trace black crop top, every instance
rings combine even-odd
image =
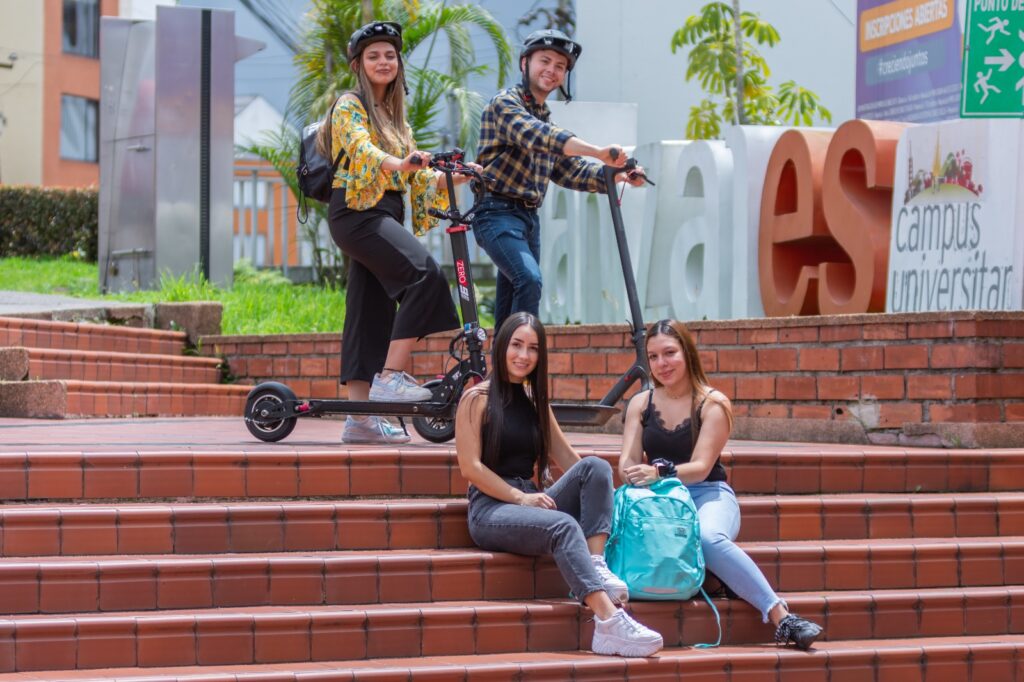
[[[503,426],[497,465],[493,469],[495,473],[504,478],[518,477],[524,479],[529,479],[533,477],[541,443],[539,423],[536,408],[521,386],[513,386],[513,401],[503,409]],[[485,421],[481,431],[482,446],[487,448],[489,425]]]
[[[678,465],[690,462],[693,452],[695,440],[691,432],[692,426],[690,418],[686,418],[679,426],[672,430],[666,428],[657,409],[653,403],[653,389],[649,392],[647,405],[641,416],[642,432],[642,447],[649,461],[659,458],[667,459]],[[718,457],[704,481],[727,481],[726,472]],[[699,433],[702,410],[707,396],[698,405],[696,411],[696,426]]]

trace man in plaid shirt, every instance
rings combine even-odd
[[[538,315],[542,284],[539,263],[540,242],[538,208],[542,203],[549,181],[578,191],[605,192],[602,164],[620,167],[627,161],[620,145],[597,147],[550,123],[546,98],[558,87],[569,102],[572,98],[564,86],[581,51],[580,45],[556,29],[532,32],[527,38],[520,56],[522,83],[498,93],[483,111],[477,162],[483,167],[487,193],[476,214],[474,232],[477,242],[488,254],[498,269],[495,317],[495,329],[513,312],[523,311]],[[636,186],[643,183],[642,169],[618,178]],[[583,155],[597,159],[600,163],[583,160]]]

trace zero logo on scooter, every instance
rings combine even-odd
[[[463,260],[457,259],[455,264],[456,268],[457,281],[459,286],[460,297],[464,300],[469,300],[469,291],[467,285],[467,281],[465,265]]]

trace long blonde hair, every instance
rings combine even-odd
[[[414,143],[405,119],[405,79],[404,62],[399,54],[398,69],[395,79],[387,85],[381,102],[376,101],[371,84],[362,67],[363,51],[359,56],[353,67],[357,77],[357,87],[355,91],[366,110],[372,130],[376,132],[384,151],[399,158],[403,158],[414,149]],[[334,107],[327,114],[328,118],[318,131],[317,146],[320,153],[333,161],[334,157],[332,149],[332,122],[330,117]]]

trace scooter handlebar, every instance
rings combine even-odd
[[[638,174],[636,170],[640,165],[636,158],[628,157],[623,166],[619,167],[613,166],[605,166],[606,170],[610,170],[613,176],[618,173],[624,172],[632,178]],[[645,173],[638,173],[648,184],[653,186],[656,184],[649,179]],[[613,159],[617,158],[616,149],[611,149]]]

